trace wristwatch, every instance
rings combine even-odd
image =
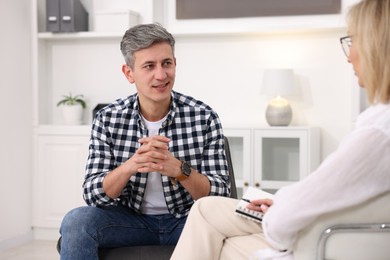
[[[191,165],[185,161],[181,161],[181,175],[175,178],[177,179],[177,180],[181,182],[182,181],[189,177],[191,173]]]

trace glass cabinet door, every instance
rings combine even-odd
[[[250,129],[224,129],[224,135],[228,138],[232,160],[237,189],[238,197],[239,198],[241,197],[244,191],[244,187],[249,186],[251,181],[251,150],[250,143],[251,133]]]
[[[319,153],[318,144],[319,136],[319,132],[317,128],[295,127],[289,127],[254,129],[254,174],[255,183],[259,182],[261,188],[270,192],[275,192],[280,188],[300,180],[306,176],[318,165]],[[311,148],[316,147],[315,150]]]

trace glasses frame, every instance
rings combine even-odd
[[[351,36],[345,36],[340,38],[340,43],[342,47],[342,49],[347,58],[349,58],[350,54],[350,49],[352,45],[352,40]]]

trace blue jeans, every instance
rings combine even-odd
[[[98,260],[98,248],[105,248],[146,245],[175,245],[179,238],[187,218],[188,217],[176,218],[171,214],[157,215],[141,215],[136,213],[132,210],[123,206],[111,206],[99,208],[95,207],[85,206],[71,210],[63,219],[60,230],[62,238],[61,247],[61,260],[93,260]]]

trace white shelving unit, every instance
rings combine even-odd
[[[90,124],[92,111],[96,104],[110,102],[120,97],[129,95],[132,91],[131,87],[121,72],[121,66],[124,61],[119,48],[119,44],[124,32],[91,32],[57,33],[46,32],[45,18],[46,14],[46,0],[32,0],[31,7],[32,25],[32,54],[34,109],[34,124],[37,128],[42,125],[63,125],[60,110],[55,106],[62,95],[71,94],[83,94],[87,100],[88,105],[84,115],[84,124]],[[155,21],[155,16],[159,15],[155,8],[155,0],[138,0],[118,1],[114,4],[106,0],[100,0],[99,5],[108,8],[116,8],[120,6],[132,9],[140,14],[140,22],[147,23]]]

